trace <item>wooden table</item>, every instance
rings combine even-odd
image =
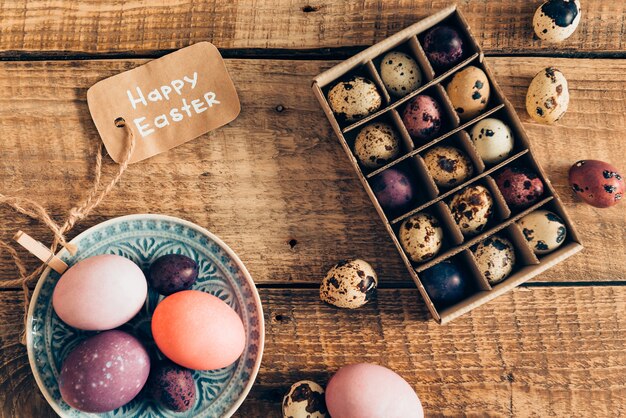
[[[209,1],[35,0],[27,2],[0,0],[0,191],[37,198],[60,221],[92,181],[93,158],[99,137],[87,111],[86,90],[95,82],[197,41],[209,40],[221,49],[240,95],[243,111],[232,124],[130,168],[117,188],[70,236],[102,221],[125,214],[151,212],[179,216],[206,227],[226,241],[246,263],[260,290],[267,327],[263,364],[253,389],[237,417],[280,417],[280,401],[291,383],[307,377],[323,384],[338,367],[353,362],[375,362],[393,368],[414,386],[429,416],[618,416],[626,414],[626,205],[600,210],[577,202],[567,186],[567,169],[578,159],[591,158],[609,161],[626,171],[626,3],[583,0],[583,21],[571,39],[555,47],[533,39],[530,21],[539,1],[467,0],[459,2],[503,89],[522,117],[537,154],[582,235],[586,250],[524,285],[444,327],[433,322],[310,90],[310,78],[341,60],[449,4],[444,0],[340,1]],[[0,284],[0,411],[2,418],[54,416],[32,378],[25,348],[17,342],[22,322],[22,292]],[[339,310],[319,302],[318,285],[326,270],[337,260],[354,255],[373,262],[381,278],[378,299],[356,311]],[[530,121],[522,105],[531,76],[547,65],[557,65],[570,80],[571,108],[558,126],[540,126]],[[43,226],[1,208],[0,237],[7,239],[19,228],[48,243],[51,235]],[[8,257],[0,256],[0,280],[17,275]],[[115,166],[108,160],[105,172],[111,174]],[[32,269],[37,261],[23,253]]]

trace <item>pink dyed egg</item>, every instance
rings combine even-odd
[[[333,418],[423,418],[424,414],[420,400],[410,385],[401,377],[390,369],[374,364],[361,363],[345,366],[336,372],[327,385],[325,398],[328,411]]]
[[[442,125],[442,111],[440,106],[435,99],[426,95],[417,95],[406,106],[402,115],[402,120],[410,135],[414,138],[425,142],[435,138],[440,132]]]
[[[113,329],[127,322],[135,316],[142,307],[147,296],[147,283],[144,275],[140,268],[130,260],[116,255],[106,254],[90,257],[77,263],[65,272],[56,285],[54,290],[52,303],[56,313],[64,322],[73,327],[84,330],[99,331]]]

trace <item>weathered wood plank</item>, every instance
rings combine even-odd
[[[410,279],[309,88],[310,78],[335,63],[312,61],[228,60],[227,64],[239,92],[243,110],[239,118],[230,125],[142,163],[131,166],[118,187],[71,235],[111,217],[134,213],[162,213],[183,217],[211,229],[238,252],[258,283],[318,282],[324,271],[338,259],[357,255],[373,262],[385,283]],[[626,60],[606,60],[519,58],[489,58],[499,82],[522,116],[538,156],[577,225],[586,246],[586,251],[538,277],[542,281],[579,281],[624,280],[626,276],[626,213],[622,206],[600,210],[575,201],[566,183],[567,168],[582,157],[610,161],[619,167],[626,159],[622,138],[626,125]],[[85,98],[87,88],[98,80],[141,64],[141,60],[105,60],[57,62],[3,62],[0,66],[0,191],[33,197],[49,208],[53,216],[60,220],[92,180],[91,168],[98,136],[89,114]],[[570,80],[571,107],[559,126],[549,127],[530,123],[523,106],[526,87],[535,72],[551,63],[560,67]],[[0,238],[9,239],[16,230],[22,228],[46,243],[51,237],[38,223],[14,217],[6,208],[1,208]],[[5,258],[0,264],[0,279],[14,276],[14,269]],[[37,265],[30,257],[29,267]]]
[[[614,417],[626,414],[626,318],[626,287],[597,287],[524,288],[516,290],[445,326],[430,322],[416,290],[381,290],[377,300],[356,311],[338,310],[320,302],[316,292],[311,290],[261,290],[267,327],[264,359],[256,384],[237,416],[244,417],[280,417],[280,400],[290,384],[301,379],[313,379],[323,384],[342,365],[358,362],[376,362],[396,370],[413,386],[421,398],[428,416],[579,416]],[[0,406],[3,417],[38,417],[51,416],[30,374],[25,349],[16,342],[21,319],[20,314],[21,297],[17,291],[1,291],[0,296]]]
[[[116,53],[145,54],[178,48],[203,40],[211,41],[221,48],[280,48],[299,49],[356,46],[368,46],[451,4],[449,0],[415,0],[361,1],[299,0],[278,2],[269,0],[241,1],[198,1],[154,2],[111,0],[102,1],[54,0],[20,1],[10,0],[0,3],[0,50],[4,56],[18,55],[22,52],[34,52],[44,56],[46,52],[79,53]],[[619,1],[586,0],[583,4],[583,18],[579,28],[570,40],[557,46],[533,39],[532,15],[541,2],[522,0],[509,1],[463,0],[457,3],[466,15],[475,35],[487,53],[505,53],[516,54],[532,52],[555,54],[589,52],[623,53],[625,45],[625,26],[626,4]]]

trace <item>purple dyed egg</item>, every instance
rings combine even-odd
[[[70,406],[81,411],[95,413],[101,413],[114,410],[128,403],[140,392],[147,380],[150,369],[150,360],[147,352],[137,338],[125,332],[117,330],[112,330],[100,333],[80,343],[68,356],[63,363],[59,378],[59,386],[62,398]]]
[[[402,120],[409,133],[413,138],[425,141],[435,138],[441,129],[442,123],[442,112],[439,104],[432,97],[425,95],[418,95],[409,102],[403,111]]]
[[[148,282],[153,287],[161,294],[166,296],[179,291],[189,289],[198,277],[198,265],[194,260],[186,256],[178,254],[168,254],[158,258],[151,264],[148,276]]]
[[[149,391],[153,398],[167,409],[178,412],[186,411],[192,408],[196,399],[196,388],[193,376],[192,371],[177,365],[171,362],[162,362],[152,369],[148,382]]]
[[[375,177],[372,183],[372,188],[381,206],[388,211],[397,211],[406,207],[413,200],[413,187],[408,176],[398,169],[391,168],[384,171]]]
[[[423,48],[428,58],[435,68],[445,68],[450,67],[461,61],[463,54],[463,42],[457,31],[451,27],[443,25],[434,28],[427,32],[423,39]]]
[[[449,261],[444,261],[424,271],[419,275],[422,283],[432,302],[440,309],[453,305],[464,298],[468,289],[468,279],[465,272],[455,264]]]

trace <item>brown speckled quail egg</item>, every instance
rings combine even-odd
[[[487,224],[492,214],[493,204],[493,199],[489,191],[483,185],[473,185],[465,188],[454,195],[449,205],[453,217],[462,232],[465,236],[470,236],[475,235],[481,232]]]
[[[467,155],[462,151],[457,148],[450,146],[436,146],[426,152],[423,157],[425,164],[435,183],[441,187],[453,187],[469,179],[473,174],[473,166]]]
[[[362,118],[378,110],[382,104],[382,98],[375,85],[371,80],[358,76],[354,76],[346,80],[341,81],[332,87],[328,94],[328,101],[332,110],[339,119],[351,122]]]
[[[363,127],[357,136],[354,147],[356,156],[363,165],[368,168],[378,168],[388,163],[398,156],[400,149],[399,144],[400,138],[394,128],[388,124],[380,122],[374,122]]]
[[[568,84],[566,79],[562,72],[552,66],[539,72],[530,83],[526,97],[526,108],[528,113],[532,119],[540,123],[551,124],[557,121],[566,113],[569,103],[569,95]]]
[[[506,159],[512,153],[514,146],[514,142],[512,133],[508,125],[498,119],[492,118],[485,118],[475,124],[470,133],[470,136],[478,153],[486,164],[496,164]]]
[[[282,408],[283,418],[325,418],[329,417],[325,401],[325,394],[323,388],[318,384],[312,381],[306,380],[296,382],[292,385],[289,391],[283,398]]]
[[[405,53],[396,51],[393,51],[386,54],[383,58],[380,65],[380,75],[383,82],[389,93],[396,97],[402,97],[415,90],[422,84],[422,76],[420,68],[414,59]]]
[[[490,86],[486,74],[480,68],[473,66],[469,66],[455,74],[450,82],[446,87],[446,91],[453,106],[460,118],[465,121],[469,120],[479,115],[488,105],[490,94]]]
[[[512,272],[515,262],[515,251],[512,243],[507,239],[498,235],[494,235],[480,242],[476,247],[472,249],[479,270],[480,270],[491,285],[495,285],[505,279]]]
[[[375,293],[377,285],[377,276],[370,264],[363,260],[359,259],[342,260],[330,269],[325,277],[322,281],[320,288],[320,297],[322,301],[341,308],[347,308],[352,309],[360,307],[367,303],[371,299]]]
[[[411,260],[415,262],[423,262],[433,258],[441,250],[443,239],[443,231],[438,220],[432,215],[425,213],[418,213],[406,219],[402,224],[399,231],[399,235],[400,243]]]
[[[581,8],[579,0],[548,0],[539,7],[536,11],[533,18],[533,27],[536,34],[540,39],[550,42],[560,42],[571,36],[576,29],[581,19]]]
[[[518,223],[527,241],[535,253],[541,255],[549,253],[559,247],[565,240],[567,232],[564,222],[559,216],[552,212],[545,210],[535,210],[519,220]]]

